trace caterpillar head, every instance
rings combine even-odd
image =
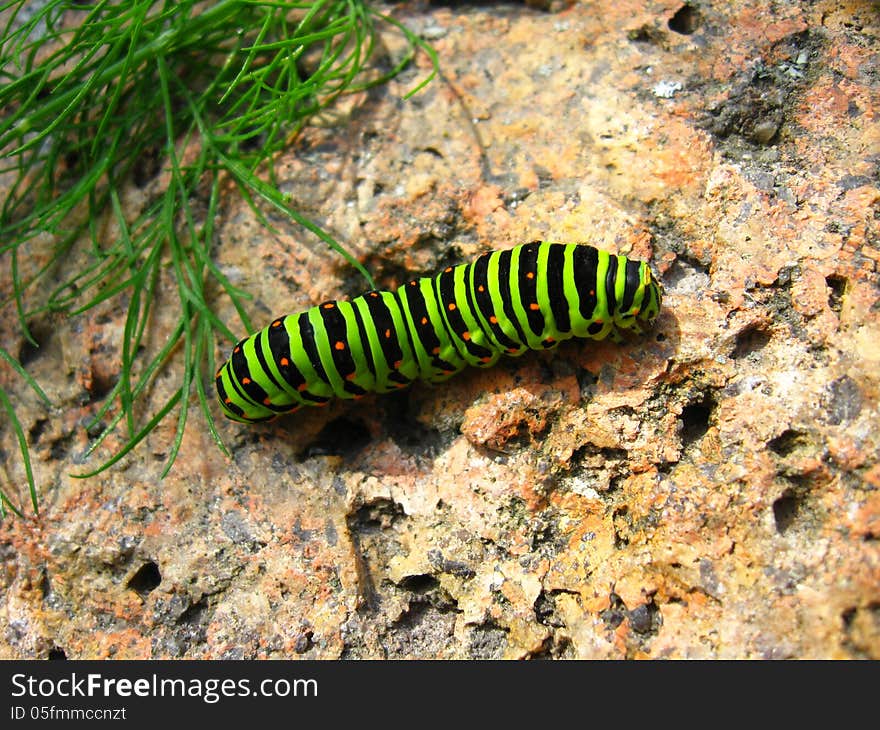
[[[642,282],[643,292],[643,303],[640,311],[636,317],[646,322],[646,324],[651,325],[660,313],[663,292],[662,287],[658,279],[653,276],[650,268],[644,263],[644,273]]]
[[[645,262],[627,261],[626,283],[623,300],[614,316],[615,324],[618,328],[640,333],[646,328],[650,327],[659,314],[662,302],[662,287],[658,279],[654,277],[649,266]]]

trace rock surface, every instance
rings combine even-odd
[[[63,411],[48,413],[6,368],[0,374],[31,440],[43,514],[0,523],[0,658],[339,658],[880,658],[880,235],[880,15],[869,1],[621,2],[533,6],[397,8],[396,16],[435,45],[444,75],[407,102],[400,99],[429,69],[426,59],[391,84],[347,100],[305,135],[278,167],[287,192],[363,261],[383,288],[497,248],[537,239],[583,241],[653,261],[666,287],[665,310],[651,336],[627,344],[575,342],[405,393],[334,405],[258,427],[219,424],[233,460],[217,451],[201,418],[190,417],[181,452],[168,478],[158,477],[177,424],[168,418],[130,457],[97,478],[74,479],[89,439],[83,426],[113,382],[123,318],[114,307],[41,323],[42,349],[28,357],[28,368]],[[247,206],[231,193],[223,209],[218,264],[233,281],[256,295],[249,313],[257,324],[330,298],[357,295],[363,286],[349,266],[291,223],[276,218],[277,235],[262,229]],[[14,433],[0,429],[4,486],[24,483]],[[0,334],[14,354],[22,342],[9,307]],[[170,376],[155,387],[154,408],[172,391]],[[390,31],[382,37],[393,56],[404,42]],[[157,341],[172,327],[156,309]],[[219,304],[229,324],[238,322],[229,301]],[[5,269],[0,284],[6,302],[10,285]]]

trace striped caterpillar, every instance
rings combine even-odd
[[[650,325],[660,312],[662,290],[647,264],[581,244],[533,242],[507,250],[485,253],[473,262],[447,268],[437,276],[417,278],[393,291],[369,291],[349,301],[328,301],[296,314],[279,317],[264,328],[239,342],[216,374],[216,385],[223,412],[231,419],[247,423],[264,421],[307,405],[324,405],[333,397],[356,398],[370,392],[390,392],[418,380],[441,382],[468,366],[491,367],[501,355],[518,356],[527,350],[549,349],[571,337],[619,340],[621,330],[642,332],[642,324]]]

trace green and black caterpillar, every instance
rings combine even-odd
[[[369,291],[349,301],[328,301],[297,314],[279,317],[263,329],[239,342],[216,376],[216,388],[225,416],[243,422],[262,422],[307,405],[321,406],[334,397],[356,398],[370,392],[390,392],[419,379],[440,383],[469,365],[490,368],[502,354],[517,356],[528,350],[551,349],[561,341],[574,337],[600,340],[610,335],[619,341],[621,330],[640,332],[659,315],[662,291],[647,264],[581,244],[535,242],[485,254],[472,262],[448,268],[436,276],[415,279],[393,291]]]

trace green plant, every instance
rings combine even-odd
[[[194,390],[217,446],[225,451],[210,414],[203,375],[213,372],[213,338],[235,339],[216,315],[206,289],[210,283],[230,296],[247,331],[252,330],[241,301],[248,295],[233,286],[211,260],[222,181],[232,179],[264,225],[269,225],[261,205],[269,204],[318,236],[370,280],[368,272],[329,235],[295,209],[277,187],[272,160],[314,114],[343,93],[383,82],[401,71],[420,47],[435,58],[433,51],[393,19],[380,14],[362,0],[321,0],[297,3],[232,0],[201,4],[190,0],[107,0],[90,3],[50,0],[26,18],[31,3],[20,1],[3,4],[0,49],[0,175],[9,182],[0,213],[0,255],[9,256],[15,307],[22,332],[36,346],[28,322],[45,312],[82,313],[109,299],[127,302],[118,379],[91,423],[107,422],[90,446],[89,454],[122,424],[125,430],[124,445],[107,461],[80,477],[97,474],[130,452],[161,420],[177,409],[177,430],[162,475],[172,466],[180,446]],[[152,154],[165,161],[168,187],[132,220],[124,215],[120,191],[141,160]],[[161,270],[172,269],[179,317],[173,335],[159,350],[143,356]],[[177,389],[144,423],[135,406],[174,354],[182,362]],[[407,36],[410,51],[383,74],[370,65],[376,50],[376,21],[391,24]],[[52,237],[52,253],[38,269],[20,265],[46,233]],[[107,210],[120,235],[109,242],[99,234],[97,223]],[[0,398],[18,434],[25,463],[29,465],[25,442],[6,393]],[[75,270],[66,271],[68,261],[85,262]],[[36,492],[31,476],[30,491],[36,509]]]

